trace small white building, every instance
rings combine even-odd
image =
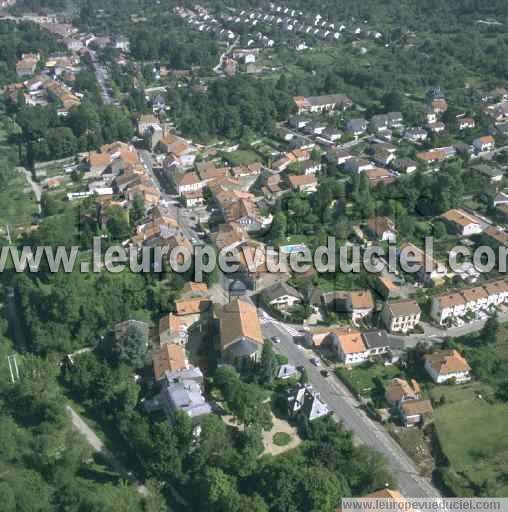
[[[441,218],[449,224],[462,236],[467,237],[479,234],[483,232],[483,227],[484,223],[478,218],[462,209],[452,209],[441,215]]]
[[[490,136],[486,136],[480,137],[478,138],[473,141],[473,145],[475,149],[477,152],[481,152],[492,151],[495,147],[495,141],[494,137],[489,135]]]

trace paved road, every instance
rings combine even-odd
[[[430,324],[426,323],[420,323],[424,329],[424,334],[414,334],[406,336],[398,336],[390,335],[394,338],[400,339],[404,344],[404,348],[412,348],[419,342],[442,342],[447,336],[452,338],[464,336],[478,332],[484,327],[486,320],[480,320],[471,322],[459,327],[453,327],[445,329],[441,329]],[[498,318],[500,323],[504,323],[508,322],[508,310],[505,308],[498,312]]]
[[[281,339],[281,343],[275,345],[276,350],[287,357],[292,365],[305,367],[309,381],[328,405],[337,419],[342,421],[345,427],[353,432],[356,439],[366,445],[375,449],[384,455],[398,482],[398,488],[405,497],[440,497],[439,492],[432,486],[430,482],[420,476],[414,463],[402,449],[381,426],[370,419],[359,407],[359,403],[333,374],[326,378],[321,375],[319,370],[309,360],[311,353],[298,347],[294,342],[293,336],[288,332],[286,327],[277,322],[269,321],[264,321],[263,332],[266,337],[277,336]]]
[[[220,55],[219,61],[218,65],[213,68],[213,71],[220,74],[222,69],[223,63],[226,56],[235,48],[238,43],[240,39],[238,36],[233,43],[229,46],[228,47],[225,52]]]
[[[92,61],[94,67],[97,80],[101,93],[102,100],[105,105],[109,105],[113,103],[113,100],[108,90],[107,85],[108,76],[107,71],[98,61],[95,51],[89,50]]]

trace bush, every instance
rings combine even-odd
[[[291,435],[288,434],[284,432],[278,432],[274,434],[273,439],[273,443],[277,446],[287,446],[291,441]]]

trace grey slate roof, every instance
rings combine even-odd
[[[301,293],[291,286],[284,282],[277,282],[271,286],[262,290],[261,294],[263,298],[269,302],[278,298],[282,296],[287,295],[293,296],[299,298],[300,300],[303,298]]]

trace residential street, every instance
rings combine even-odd
[[[108,90],[107,85],[108,76],[107,71],[104,66],[99,63],[95,51],[89,50],[92,61],[94,67],[97,80],[101,93],[101,97],[105,105],[109,105],[113,103],[113,100]]]
[[[279,336],[281,342],[275,345],[276,351],[286,356],[291,364],[295,366],[303,366],[307,372],[309,381],[334,413],[336,419],[342,421],[345,427],[353,432],[358,441],[381,452],[385,457],[398,482],[398,487],[403,495],[409,497],[440,497],[439,492],[432,486],[430,482],[420,476],[414,463],[398,444],[390,436],[383,427],[370,419],[359,407],[359,403],[335,376],[323,377],[320,373],[320,369],[313,365],[308,359],[312,356],[312,352],[296,345],[293,336],[297,334],[293,329],[285,327],[278,322],[263,320],[263,332],[265,337]]]

